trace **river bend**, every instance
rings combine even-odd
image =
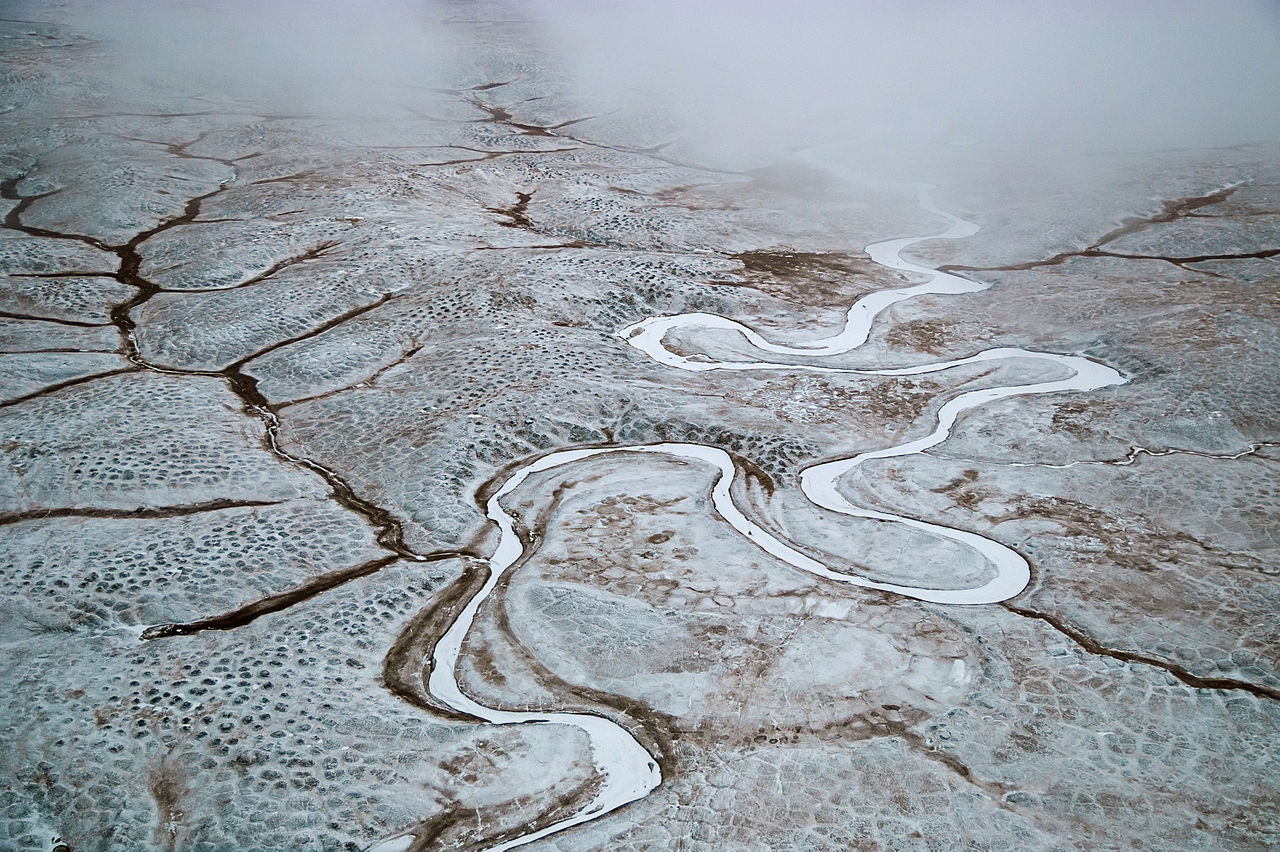
[[[843,584],[880,590],[935,603],[971,605],[996,603],[1020,594],[1030,580],[1029,564],[1016,551],[984,536],[942,525],[857,506],[838,491],[838,480],[869,460],[917,454],[946,441],[962,413],[1009,397],[1072,391],[1085,392],[1126,382],[1119,371],[1079,354],[1058,354],[1008,347],[994,348],[963,358],[922,365],[861,369],[830,366],[817,361],[853,351],[867,341],[877,316],[892,305],[918,295],[975,293],[990,286],[904,260],[902,252],[922,240],[962,238],[976,233],[979,226],[936,207],[928,187],[918,187],[918,204],[948,222],[938,233],[873,243],[864,250],[880,266],[926,278],[921,283],[871,293],[856,301],[847,312],[842,329],[831,335],[796,344],[774,343],[742,323],[715,314],[695,313],[649,318],[620,329],[617,336],[658,363],[684,371],[791,371],[877,376],[925,375],[977,363],[1029,359],[1056,364],[1069,374],[1066,378],[962,392],[947,400],[938,410],[936,426],[929,434],[898,445],[812,465],[800,472],[800,490],[815,506],[848,516],[901,524],[970,546],[994,567],[994,575],[980,586],[964,589],[937,589],[882,582],[832,569],[751,521],[732,500],[731,488],[737,470],[727,451],[693,442],[569,449],[544,455],[515,471],[487,501],[486,514],[498,527],[501,539],[489,561],[490,577],[439,640],[429,663],[428,690],[434,698],[455,710],[492,724],[554,724],[575,727],[588,736],[593,763],[604,781],[590,803],[573,816],[490,847],[493,852],[515,848],[603,816],[647,795],[663,781],[657,762],[626,728],[603,716],[585,713],[531,712],[490,708],[464,694],[455,676],[461,648],[481,606],[524,552],[513,519],[500,502],[534,474],[612,452],[661,454],[708,464],[718,470],[710,495],[718,515],[752,543],[796,569]],[[672,331],[728,330],[742,335],[758,360],[729,361],[682,355],[666,347],[665,339]],[[413,844],[413,835],[405,834],[377,843],[370,852],[403,852]],[[769,357],[809,359],[798,363],[778,363]]]

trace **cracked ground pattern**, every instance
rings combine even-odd
[[[445,87],[392,89],[396,108],[369,120],[270,108],[176,84],[117,89],[101,67],[113,48],[55,21],[0,20],[0,215],[0,565],[7,595],[0,607],[0,847],[85,850],[366,849],[400,834],[405,849],[484,848],[578,812],[601,784],[584,736],[565,725],[488,725],[447,708],[427,691],[424,672],[436,642],[484,580],[496,536],[482,505],[497,484],[533,456],[575,446],[691,441],[728,450],[744,472],[733,497],[756,522],[837,569],[892,582],[950,588],[980,583],[987,566],[967,549],[899,526],[829,515],[799,497],[797,473],[815,461],[901,443],[930,431],[941,403],[963,391],[1029,379],[1028,367],[972,366],[924,376],[680,373],[645,359],[615,334],[644,317],[702,311],[734,318],[783,341],[828,334],[858,296],[912,281],[868,260],[863,245],[938,228],[909,191],[869,184],[853,202],[798,166],[727,174],[626,139],[628,125],[585,113],[517,23],[458,15],[470,51]],[[857,504],[976,532],[1017,550],[1032,564],[1032,585],[1004,604],[953,608],[840,585],[790,569],[734,532],[711,508],[712,471],[681,460],[608,455],[534,475],[506,499],[527,551],[481,608],[459,658],[458,683],[487,706],[603,714],[633,733],[663,768],[662,786],[622,810],[528,846],[539,849],[1262,849],[1280,846],[1280,425],[1280,146],[1113,156],[1114,181],[1019,169],[940,185],[937,201],[982,225],[976,236],[915,245],[912,258],[993,285],[965,296],[921,296],[890,307],[841,367],[928,363],[1002,345],[1091,356],[1125,373],[1128,383],[1091,392],[1003,400],[964,415],[950,439],[923,454],[868,462],[839,486]],[[724,356],[740,342],[713,334],[672,347]]]

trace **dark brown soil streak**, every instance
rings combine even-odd
[[[27,175],[20,175],[0,182],[0,199],[19,202],[5,214],[4,227],[31,236],[80,242],[105,251],[114,251],[113,247],[109,246],[96,238],[85,235],[58,232],[23,224],[20,217],[34,202],[56,194],[61,190],[52,190],[48,192],[30,196],[23,196],[18,193],[17,186]],[[114,277],[114,273],[104,273],[104,275]]]
[[[204,201],[222,192],[230,185],[230,181],[217,189],[188,200],[182,214],[163,221],[152,228],[141,232],[122,245],[106,247],[120,257],[120,267],[114,276],[120,282],[137,289],[133,297],[112,307],[109,315],[112,323],[119,329],[126,356],[141,366],[150,366],[140,355],[135,334],[136,324],[131,315],[132,310],[148,301],[161,290],[160,286],[142,277],[139,273],[142,258],[139,252],[140,245],[147,240],[168,230],[194,222]]]
[[[1240,185],[1234,185],[1209,194],[1162,201],[1160,212],[1146,217],[1130,217],[1123,220],[1121,226],[1109,232],[1090,247],[1097,248],[1152,225],[1163,224],[1187,217],[1200,208],[1220,203],[1226,200],[1237,191]]]
[[[280,261],[261,273],[239,283],[220,287],[198,288],[160,288],[160,292],[183,294],[215,292],[238,289],[256,285],[270,279],[283,270],[321,257],[342,243],[331,240],[322,242],[298,254]],[[206,219],[192,224],[206,224],[212,221]]]
[[[394,361],[382,367],[367,377],[361,378],[358,382],[311,396],[288,400],[274,404],[274,408],[278,411],[286,407],[323,400],[339,394],[353,390],[359,385],[374,385],[379,378],[391,370],[413,358],[422,349],[422,345],[417,345],[405,351]]]
[[[1106,647],[1085,632],[1069,624],[1059,616],[1016,605],[1006,601],[999,605],[1017,615],[1045,622],[1090,654],[1108,657],[1127,663],[1137,663],[1161,669],[1183,683],[1196,689],[1237,690],[1247,692],[1257,697],[1280,701],[1280,690],[1238,679],[1195,675],[1180,665],[1149,654]]]
[[[263,422],[265,448],[283,461],[319,474],[331,489],[331,499],[362,516],[376,531],[376,542],[393,556],[327,574],[290,592],[277,594],[230,614],[196,622],[189,626],[160,625],[143,635],[148,638],[194,632],[203,629],[230,629],[268,612],[278,611],[357,577],[367,576],[399,558],[421,562],[447,557],[440,554],[421,555],[405,545],[403,523],[389,511],[359,496],[345,479],[331,469],[307,457],[291,454],[282,447],[279,436],[280,422],[275,408],[258,389],[257,379],[242,372],[245,365],[257,357],[320,334],[376,308],[395,297],[385,293],[379,300],[352,310],[307,331],[271,345],[217,371],[172,368],[147,361],[139,351],[131,311],[163,290],[140,274],[142,243],[167,230],[196,222],[202,203],[226,190],[237,178],[233,177],[214,190],[192,198],[184,204],[183,212],[136,234],[123,245],[110,245],[91,237],[54,232],[22,224],[21,215],[32,203],[53,193],[23,197],[16,191],[20,176],[0,183],[0,197],[19,202],[5,215],[4,227],[34,236],[80,241],[117,255],[121,264],[116,272],[104,275],[136,289],[133,297],[110,308],[110,321],[119,331],[123,354],[139,368],[171,375],[220,377],[242,402],[245,413]],[[165,147],[170,153],[181,157],[210,160],[234,168],[231,160],[187,154],[186,149],[198,139]],[[284,264],[290,264],[321,255],[331,246],[321,245]],[[24,400],[99,376],[74,381],[27,396]],[[263,276],[284,268],[279,264]]]
[[[1000,807],[1006,810],[1012,810],[1011,806],[1002,799],[1009,790],[1008,786],[995,782],[984,781],[976,777],[970,768],[958,757],[929,745],[923,735],[908,726],[905,722],[892,720],[882,717],[877,727],[881,728],[883,735],[894,736],[903,740],[911,750],[945,767],[965,781],[981,790]]]
[[[94,271],[71,270],[67,271],[29,273],[8,273],[9,277],[16,278],[51,279],[85,277],[98,277],[113,278],[115,274],[111,271]]]
[[[204,503],[162,507],[140,507],[133,510],[89,507],[61,507],[0,515],[0,526],[35,520],[69,517],[120,519],[147,519],[179,517],[238,508],[257,508],[279,505],[284,501],[256,500],[217,500]]]
[[[507,217],[510,221],[501,223],[507,227],[516,227],[534,231],[534,224],[527,214],[527,209],[534,192],[524,192],[516,191],[517,202],[506,208],[486,208],[491,212]]]
[[[51,317],[4,311],[0,311],[0,318],[39,322],[46,322],[73,327],[86,328],[101,328],[110,325],[110,323],[91,322],[72,320],[56,317]]]
[[[472,106],[488,114],[488,118],[478,119],[477,122],[490,122],[512,128],[524,135],[562,138],[585,146],[643,156],[678,167],[710,173],[749,177],[750,173],[738,170],[724,169],[688,163],[662,156],[661,152],[670,142],[644,148],[609,144],[593,141],[560,131],[567,127],[588,120],[595,116],[587,116],[562,122],[553,126],[531,125],[515,121],[511,113],[504,107],[486,104],[474,97],[470,102]]]
[[[578,802],[593,797],[599,784],[597,779],[592,779],[554,798],[549,808],[533,820],[492,835],[487,835],[468,844],[467,849],[486,848],[528,834],[560,821],[578,810]],[[486,812],[475,808],[458,806],[450,809],[409,829],[405,834],[412,835],[414,839],[406,852],[428,852],[433,849],[445,848],[442,844],[446,833],[451,829],[470,823],[481,824],[481,818]],[[454,839],[447,848],[458,848],[460,840]]]
[[[30,401],[68,388],[109,377],[137,371],[137,367],[129,367],[74,378],[43,387],[39,390],[14,398],[0,402],[0,409],[6,408]]]
[[[1130,217],[1123,220],[1121,226],[1107,233],[1085,249],[1063,252],[1046,259],[998,266],[983,267],[952,264],[937,267],[939,271],[947,272],[976,271],[1019,271],[1042,267],[1059,265],[1074,257],[1106,257],[1157,260],[1180,266],[1190,263],[1219,260],[1273,257],[1280,253],[1280,248],[1248,253],[1177,257],[1154,255],[1136,255],[1105,251],[1102,247],[1120,238],[1148,227],[1166,223],[1193,216],[1196,210],[1225,201],[1239,189],[1236,185],[1205,195],[1162,201],[1160,212],[1144,217]]]
[[[150,627],[141,634],[141,639],[147,640],[194,634],[206,630],[229,630],[244,626],[265,615],[286,609],[355,579],[368,576],[399,560],[398,556],[392,555],[351,567],[328,572],[310,579],[288,590],[272,594],[228,612],[191,622],[161,624]],[[423,557],[420,561],[437,561],[461,556],[457,551],[443,551]]]

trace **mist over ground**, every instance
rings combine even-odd
[[[521,22],[530,41],[552,46],[567,88],[543,91],[539,110],[561,110],[565,119],[596,115],[577,130],[589,134],[617,125],[680,154],[732,167],[749,167],[811,145],[853,144],[869,162],[935,155],[947,149],[1035,150],[1045,157],[1082,153],[1232,145],[1280,138],[1280,6],[1273,2],[978,3],[758,2],[535,2],[502,4],[502,19]],[[82,24],[126,49],[114,73],[176,88],[208,88],[280,109],[317,111],[357,117],[404,109],[406,88],[460,87],[501,82],[477,78],[467,64],[474,42],[474,4],[330,0],[290,3],[139,2],[86,7]]]
[[[701,4],[660,3],[585,9],[586,4],[542,5],[566,56],[574,56],[580,86],[602,103],[612,94],[621,109],[645,109],[671,116],[675,137],[704,152],[739,151],[750,154],[844,139],[887,154],[906,146],[975,145],[986,147],[1098,150],[1224,145],[1275,138],[1280,132],[1276,95],[1280,88],[1280,7],[1270,3],[923,3]]]

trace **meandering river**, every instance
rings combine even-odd
[[[515,471],[487,501],[487,515],[500,529],[499,543],[489,560],[490,576],[435,646],[427,681],[430,694],[450,708],[493,724],[559,724],[578,728],[588,736],[594,765],[604,780],[591,802],[574,816],[491,847],[495,852],[521,846],[600,817],[647,795],[663,781],[657,762],[624,727],[603,716],[581,713],[546,713],[503,710],[485,706],[464,694],[455,676],[461,648],[478,611],[505,574],[523,555],[523,546],[501,501],[532,475],[591,457],[614,453],[662,454],[705,463],[718,470],[711,496],[717,513],[750,542],[795,568],[839,583],[881,590],[942,604],[986,604],[1006,600],[1022,592],[1029,580],[1029,565],[1017,552],[991,539],[963,530],[856,506],[838,490],[838,480],[869,460],[917,454],[946,440],[962,413],[1011,396],[1094,390],[1126,381],[1115,369],[1078,354],[1057,354],[1005,347],[987,350],[968,357],[923,365],[854,370],[819,363],[864,345],[879,314],[892,305],[921,294],[960,294],[982,290],[989,286],[904,260],[901,252],[923,240],[964,238],[977,232],[979,226],[936,207],[928,187],[918,187],[918,203],[925,210],[947,220],[947,228],[935,233],[874,243],[864,249],[873,261],[889,269],[925,277],[919,284],[872,293],[854,302],[837,334],[791,345],[774,343],[740,322],[714,314],[694,313],[649,318],[619,330],[619,337],[657,362],[685,371],[806,371],[875,376],[903,376],[933,373],[976,363],[1031,359],[1059,366],[1066,378],[963,392],[947,400],[938,410],[936,427],[927,435],[899,445],[809,466],[800,473],[800,490],[815,506],[848,516],[898,523],[967,545],[983,555],[995,571],[981,586],[964,589],[937,589],[881,582],[829,568],[751,521],[730,498],[736,466],[725,450],[701,444],[679,443],[570,449],[544,455]],[[741,334],[751,349],[752,360],[722,361],[700,355],[684,356],[666,347],[666,338],[672,331],[725,330]],[[371,852],[401,852],[412,845],[412,835],[402,835],[377,844]],[[780,355],[802,363],[780,363],[769,358]]]

